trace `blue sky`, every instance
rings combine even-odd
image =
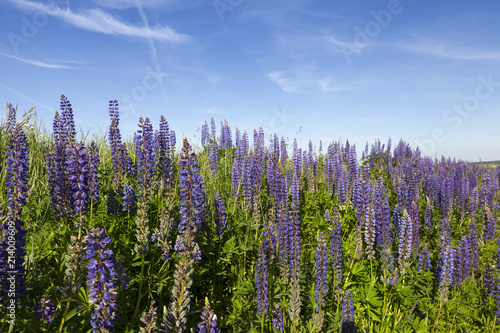
[[[93,133],[104,133],[108,125],[107,104],[110,99],[119,99],[122,135],[130,137],[136,129],[139,116],[150,117],[156,129],[160,115],[164,115],[180,140],[183,134],[199,145],[199,127],[213,116],[218,125],[225,118],[231,126],[250,131],[261,126],[271,133],[297,140],[304,148],[310,138],[316,146],[322,139],[324,148],[334,139],[356,143],[358,150],[377,139],[385,143],[390,136],[394,145],[401,137],[413,146],[419,145],[426,155],[453,157],[474,161],[500,160],[500,3],[493,1],[399,1],[209,0],[106,0],[67,1],[3,0],[0,7],[0,100],[19,105],[19,114],[35,105],[40,119],[50,126],[60,95],[65,94],[72,102],[78,127]]]

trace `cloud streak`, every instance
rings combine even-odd
[[[67,65],[53,64],[44,62],[36,60],[28,59],[23,58],[8,54],[0,52],[0,55],[19,61],[25,63],[39,67],[43,68],[56,69],[74,69],[77,67],[65,66]]]
[[[26,10],[40,11],[44,12],[48,15],[58,18],[71,25],[84,30],[110,35],[135,38],[148,40],[149,38],[160,41],[166,41],[176,43],[182,43],[187,41],[191,38],[187,35],[179,33],[167,26],[145,27],[137,26],[118,20],[106,12],[99,9],[90,9],[84,10],[78,13],[72,11],[69,8],[63,9],[54,5],[48,5],[41,3],[23,0],[9,0],[14,4],[20,8]]]
[[[397,47],[410,52],[442,58],[456,60],[489,60],[498,61],[500,58],[500,51],[493,51],[464,47],[457,47],[431,40],[421,39],[421,41],[413,43],[398,43]]]

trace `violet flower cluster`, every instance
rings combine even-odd
[[[180,181],[179,185],[181,198],[180,203],[179,222],[178,229],[182,236],[181,241],[188,249],[194,249],[196,244],[196,236],[201,227],[203,221],[205,194],[203,187],[203,178],[199,173],[200,169],[196,154],[190,151],[193,150],[185,137],[183,139],[183,145],[180,156],[179,167],[179,177]]]
[[[91,316],[91,324],[95,332],[106,330],[112,331],[115,323],[118,319],[118,311],[117,294],[118,280],[114,266],[116,263],[113,252],[110,246],[112,239],[105,234],[105,230],[101,228],[94,228],[88,232],[88,244],[86,249],[87,259],[89,259],[87,266],[88,271],[87,278],[88,278],[87,285],[89,287],[89,303],[95,306],[94,312]]]
[[[214,201],[214,210],[216,226],[216,235],[219,237],[223,237],[226,227],[226,220],[227,218],[225,205],[219,190],[217,190]]]
[[[220,333],[220,329],[217,328],[217,318],[216,316],[211,309],[209,303],[208,298],[205,298],[205,306],[201,316],[202,321],[197,325],[198,329],[199,329],[198,333]]]
[[[256,265],[256,273],[257,307],[257,313],[261,315],[266,315],[268,311],[269,303],[269,296],[268,265],[268,261],[266,247],[262,242],[259,247],[258,255]]]
[[[345,295],[342,301],[341,307],[342,313],[342,333],[351,333],[357,331],[354,320],[354,312],[355,310],[354,301],[351,297],[351,293],[349,290],[345,290]]]
[[[7,221],[4,223],[0,223],[0,259],[0,292],[0,304],[3,308],[7,302],[6,297],[3,293],[12,288],[6,288],[10,278],[15,278],[15,291],[14,300],[19,301],[20,297],[24,296],[26,288],[25,283],[25,270],[24,265],[26,253],[25,247],[26,233],[22,216],[22,210],[27,202],[28,192],[27,185],[29,174],[29,157],[28,146],[26,136],[20,124],[16,122],[16,110],[10,103],[9,106],[7,127],[9,136],[9,143],[6,150],[5,169],[5,184],[7,200],[6,205],[8,209],[6,219],[2,215],[2,220]],[[15,263],[8,262],[8,257],[15,257]],[[14,271],[15,277],[11,273],[7,274],[6,271]],[[9,296],[12,302],[12,296]]]
[[[36,317],[40,317],[43,322],[53,323],[54,317],[56,306],[54,302],[51,302],[51,300],[44,297],[42,297],[37,304],[34,309]]]

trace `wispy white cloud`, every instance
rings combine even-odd
[[[267,75],[269,79],[270,79],[280,87],[283,91],[291,93],[299,93],[305,90],[309,90],[313,89],[325,92],[341,92],[356,89],[365,83],[365,81],[344,82],[342,83],[334,81],[332,77],[320,78],[314,78],[315,73],[303,74],[305,73],[288,74],[283,71],[278,71],[276,72],[272,72]]]
[[[358,88],[358,87],[364,83],[364,81],[359,81],[343,83],[335,83],[332,77],[326,77],[326,78],[320,79],[317,80],[317,83],[320,88],[321,91],[330,92],[338,92],[350,90]]]
[[[142,19],[144,26],[148,32],[149,31],[150,31],[149,25],[149,21],[145,13],[144,12],[143,5],[143,1],[141,0],[136,0],[137,8],[140,15]],[[154,41],[151,35],[147,36],[147,37],[151,52],[153,60],[155,63],[155,65],[158,65],[157,54],[156,48],[154,42]]]
[[[479,49],[480,48],[463,47],[452,45],[442,42],[426,38],[418,38],[418,41],[406,42],[399,42],[395,45],[397,47],[410,52],[442,58],[457,60],[500,60],[500,51]]]
[[[98,6],[103,7],[121,10],[132,8],[135,8],[137,5],[137,0],[108,0],[104,1],[100,0],[93,0]],[[172,2],[174,1],[156,0],[143,0],[142,3],[143,7],[148,8],[156,8],[160,6],[165,4],[165,2]]]
[[[75,69],[76,67],[67,66],[67,65],[58,64],[39,61],[40,60],[27,59],[4,53],[0,52],[0,55],[14,59],[18,61],[22,62],[39,67],[43,68],[56,69]]]
[[[282,90],[286,92],[293,93],[299,92],[299,91],[301,87],[302,83],[295,79],[285,76],[285,73],[281,71],[277,71],[279,72],[272,72],[267,75],[269,79],[270,79],[278,85]]]
[[[42,11],[51,16],[59,18],[67,23],[84,30],[102,33],[109,35],[113,35],[143,39],[152,39],[162,41],[166,41],[179,43],[188,41],[191,38],[187,35],[179,33],[167,26],[146,27],[133,25],[115,18],[108,13],[98,9],[87,9],[77,13],[68,8],[63,9],[54,5],[49,5],[42,3],[23,0],[8,0],[22,9],[29,10]]]
[[[227,113],[215,107],[209,107],[211,108],[202,109],[198,109],[198,111],[208,114],[213,115],[218,115],[225,114]]]
[[[393,117],[361,117],[355,119],[356,121],[369,122],[367,123],[380,122],[385,122],[390,121],[396,119]]]
[[[13,88],[2,83],[0,83],[0,87],[4,87],[3,88],[12,92],[24,99],[30,102],[36,106],[40,106],[52,112],[56,110],[56,107],[52,107],[37,101],[29,97],[23,93]]]

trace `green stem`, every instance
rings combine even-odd
[[[432,332],[430,333],[433,333],[434,332],[436,327],[439,320],[439,319],[441,312],[443,303],[441,302],[440,301],[440,306],[439,310],[438,315],[433,326]]]
[[[93,211],[93,200],[91,200],[90,205],[90,210],[89,225],[89,229],[92,228]]]
[[[140,303],[142,296],[142,289],[144,277],[144,266],[145,256],[143,253],[141,256],[141,271],[139,288],[139,292],[136,305],[134,312],[134,314],[132,318],[136,318],[140,304]]]
[[[61,333],[65,322],[65,318],[68,312],[70,305],[70,299],[68,299],[65,310],[63,314],[63,315],[59,329],[59,333]]]

